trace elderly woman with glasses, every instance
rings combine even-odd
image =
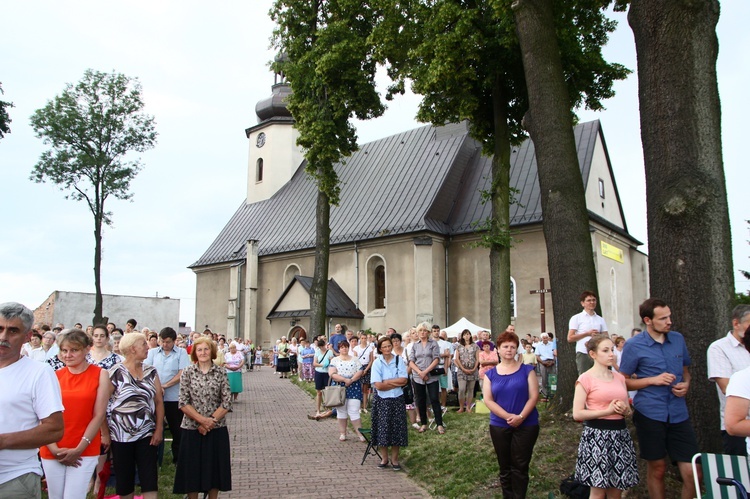
[[[390,464],[396,472],[402,469],[399,463],[399,449],[408,445],[408,432],[403,387],[408,381],[406,364],[400,355],[393,353],[393,343],[390,337],[382,337],[377,344],[377,350],[380,355],[375,360],[372,366],[371,381],[377,391],[374,397],[372,412],[372,440],[374,445],[380,447],[381,459],[379,468],[387,468],[389,464],[388,446],[390,448]]]

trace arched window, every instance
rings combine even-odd
[[[256,182],[262,182],[263,180],[263,159],[259,158],[256,163]]]
[[[301,274],[299,266],[295,264],[290,264],[285,269],[282,288],[286,288],[294,277]]]
[[[384,265],[378,265],[375,269],[374,273],[375,285],[375,308],[380,309],[385,309],[385,269]]]
[[[368,311],[379,310],[385,309],[387,305],[386,294],[386,270],[385,263],[382,257],[376,255],[369,258],[367,265],[367,306]]]
[[[510,279],[510,302],[511,300],[510,307],[512,319],[518,317],[517,313],[516,284],[513,276]]]

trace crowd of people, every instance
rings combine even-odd
[[[69,329],[58,323],[54,328],[33,324],[33,312],[19,303],[0,303],[0,404],[5,408],[0,413],[0,498],[42,497],[40,475],[44,474],[48,497],[52,499],[84,498],[89,490],[101,498],[113,465],[116,474],[115,489],[118,496],[125,499],[133,498],[137,480],[144,498],[157,498],[159,452],[163,445],[165,422],[172,436],[172,460],[176,465],[173,492],[195,498],[202,493],[214,499],[220,491],[231,491],[231,471],[229,435],[225,418],[242,389],[242,382],[232,375],[244,368],[245,356],[237,354],[237,344],[232,343],[223,352],[218,345],[223,343],[208,330],[185,339],[168,326],[156,333],[147,328],[137,329],[137,320],[129,319],[123,332],[112,323],[89,326],[84,330],[80,323]]]
[[[157,333],[128,320],[124,331],[111,324],[70,328],[32,325],[33,313],[19,303],[0,304],[0,403],[13,410],[0,412],[0,497],[12,497],[15,491],[37,486],[43,468],[50,498],[84,497],[94,476],[104,483],[110,455],[117,471],[116,490],[119,497],[132,498],[137,475],[143,497],[156,497],[158,450],[167,427],[172,435],[172,460],[177,464],[173,492],[195,497],[202,491],[212,497],[232,488],[226,416],[243,391],[241,372],[269,365],[281,379],[295,373],[301,382],[314,383],[317,394],[314,420],[336,416],[340,441],[347,441],[351,427],[355,440],[366,441],[361,431],[361,414],[371,411],[371,438],[381,457],[378,468],[400,471],[399,449],[408,446],[410,425],[417,434],[431,430],[446,434],[447,392],[457,392],[458,414],[471,412],[478,398],[489,412],[489,433],[499,466],[499,485],[505,498],[525,498],[529,482],[529,465],[540,430],[537,401],[553,394],[558,357],[556,337],[549,332],[519,338],[512,324],[492,342],[489,331],[463,331],[453,340],[437,324],[421,323],[401,334],[391,327],[382,334],[351,330],[339,323],[329,337],[280,339],[266,352],[251,340],[228,340],[208,329],[183,337],[167,326]],[[583,311],[570,319],[566,341],[575,344],[577,373],[572,417],[583,423],[574,480],[590,488],[590,498],[616,498],[639,482],[636,451],[625,421],[632,416],[642,457],[646,462],[649,497],[665,497],[664,477],[669,459],[676,464],[682,479],[682,497],[696,497],[691,457],[699,450],[684,398],[689,389],[691,360],[682,334],[671,330],[671,310],[665,302],[650,298],[638,307],[645,331],[634,329],[629,338],[610,333],[605,320],[596,314],[597,296],[588,290],[579,297]],[[708,348],[708,377],[716,384],[725,453],[746,455],[750,424],[750,306],[741,305],[733,310],[731,331]],[[340,386],[345,394],[342,405],[324,407],[322,394],[328,386]]]

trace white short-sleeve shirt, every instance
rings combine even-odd
[[[600,333],[608,330],[607,324],[602,317],[595,313],[591,315],[584,310],[580,313],[573,316],[569,322],[569,330],[575,330],[577,334],[593,329],[597,329]],[[579,353],[587,354],[586,344],[590,338],[587,336],[576,341],[576,352]]]
[[[718,378],[730,378],[736,373],[746,368],[750,367],[750,354],[742,344],[729,332],[725,337],[715,341],[709,346],[707,353],[707,376],[709,379]],[[720,403],[720,417],[721,421],[720,426],[721,430],[725,430],[724,415],[726,402],[726,398],[717,383],[716,387]]]
[[[53,414],[64,410],[59,383],[53,369],[46,362],[38,362],[26,357],[22,357],[16,362],[0,370],[0,433],[9,433],[27,430],[37,427],[41,420]],[[42,470],[37,456],[38,448],[30,449],[8,449],[0,450],[0,485],[24,474],[32,472],[41,475]]]

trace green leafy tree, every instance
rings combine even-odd
[[[31,124],[37,136],[51,147],[42,154],[32,172],[31,179],[37,182],[52,182],[68,193],[66,198],[85,202],[94,218],[95,251],[94,256],[94,274],[96,293],[93,323],[102,322],[101,260],[102,254],[102,227],[112,223],[111,212],[106,211],[105,203],[111,196],[123,200],[132,199],[130,184],[142,167],[138,159],[125,159],[129,152],[143,152],[155,146],[157,136],[153,117],[144,113],[140,82],[118,73],[105,73],[88,69],[77,84],[67,84],[63,92],[31,115]]]
[[[714,403],[717,392],[707,376],[706,350],[712,341],[725,335],[734,295],[734,281],[731,240],[721,138],[721,109],[716,68],[719,45],[716,31],[720,10],[718,0],[658,2],[646,0],[632,0],[629,7],[628,20],[634,35],[637,58],[641,134],[646,180],[650,286],[651,295],[666,300],[672,312],[673,329],[684,334],[692,358],[690,390],[686,399],[701,450],[713,452],[720,450],[719,413]]]
[[[10,133],[10,129],[9,125],[12,121],[9,116],[8,109],[14,107],[14,104],[11,102],[7,102],[0,100],[0,139],[4,137],[4,135]],[[4,94],[2,87],[2,83],[0,81],[0,95]]]
[[[629,74],[622,66],[605,62],[600,52],[615,24],[606,19],[603,9],[611,0],[578,1],[579,8],[556,27],[556,19],[560,19],[559,4],[550,0],[516,0],[512,6],[523,59],[529,105],[523,124],[533,140],[537,162],[543,214],[543,224],[555,317],[555,329],[563,337],[558,343],[558,388],[554,403],[560,413],[571,409],[577,375],[574,343],[568,343],[563,335],[567,333],[569,316],[580,311],[578,296],[583,289],[597,291],[596,271],[593,265],[594,258],[589,229],[589,220],[575,142],[571,109],[583,105],[596,110],[603,108],[600,101],[613,95],[612,82]],[[563,59],[579,61],[581,70],[574,72],[564,70]],[[569,85],[571,78],[576,80],[576,86]]]
[[[299,133],[297,144],[303,148],[306,161],[306,172],[316,182],[318,189],[316,208],[316,249],[313,280],[311,286],[311,336],[325,334],[326,300],[330,238],[330,205],[338,205],[340,188],[334,166],[358,149],[356,130],[350,122],[351,118],[367,119],[381,115],[385,110],[374,84],[376,63],[372,56],[373,48],[369,41],[374,21],[379,15],[371,4],[353,0],[276,0],[270,14],[277,25],[273,38],[274,46],[287,55],[274,62],[274,69],[284,74],[293,91],[288,102],[288,108],[295,120],[295,126]]]
[[[487,196],[493,205],[484,240],[490,249],[491,291],[490,322],[493,330],[503,331],[510,320],[510,249],[512,242],[509,224],[509,207],[511,200],[509,185],[511,147],[525,139],[522,121],[529,107],[523,61],[510,0],[416,0],[404,2],[400,0],[383,0],[388,7],[376,35],[379,59],[387,62],[389,73],[396,83],[390,89],[391,94],[403,91],[407,81],[411,81],[413,91],[424,96],[417,118],[437,125],[468,120],[471,135],[482,144],[484,153],[492,156],[491,186]],[[555,31],[561,47],[567,94],[566,126],[572,128],[572,108],[582,105],[597,108],[601,99],[611,96],[611,83],[627,74],[622,66],[605,63],[599,51],[614,26],[599,15],[593,15],[588,5],[580,6],[575,2],[557,2]],[[581,276],[594,275],[592,257],[582,264],[591,268],[591,273],[579,268],[573,280],[560,287],[572,287],[579,290],[590,283]],[[592,251],[589,234],[583,239],[576,239],[579,249]],[[575,180],[580,183],[580,171],[576,169]]]

